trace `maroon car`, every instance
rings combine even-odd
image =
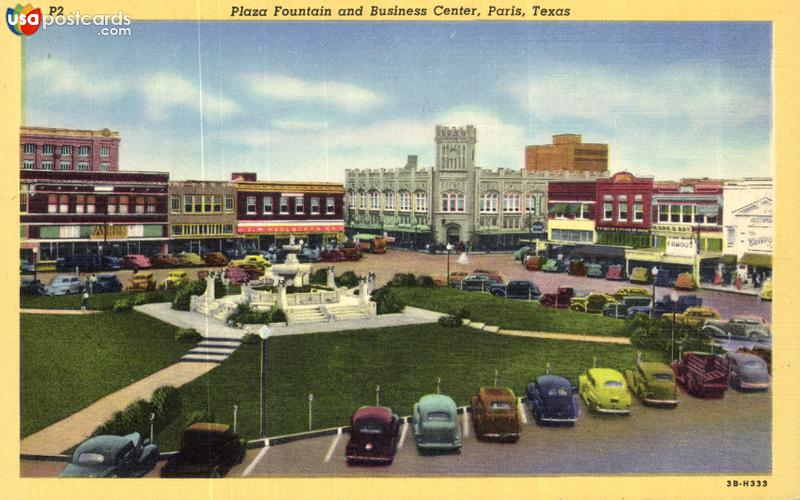
[[[392,412],[390,408],[377,406],[366,406],[358,409],[351,417],[351,425],[350,438],[346,447],[346,459],[349,464],[360,462],[365,462],[391,464],[396,453],[399,439],[400,418]]]
[[[729,360],[722,356],[703,352],[685,352],[679,360],[673,362],[673,369],[678,383],[683,386],[688,393],[697,397],[714,397],[719,398],[723,397],[728,385],[730,366]]]
[[[542,295],[539,300],[540,305],[547,307],[568,308],[570,304],[570,299],[575,296],[575,290],[571,287],[559,287],[556,293],[547,293]]]
[[[228,267],[226,270],[226,275],[229,280],[231,285],[241,285],[246,283],[250,281],[250,276],[247,271],[238,267]]]
[[[341,262],[346,260],[345,254],[343,250],[336,248],[338,249],[326,249],[320,252],[320,262]]]
[[[177,258],[176,258],[170,254],[156,254],[152,256],[151,255],[150,259],[152,267],[157,268],[166,268],[177,267],[179,263]]]

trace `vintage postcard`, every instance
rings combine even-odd
[[[663,2],[653,6],[575,1],[552,4],[472,2],[190,3],[145,6],[134,2],[9,3],[1,40],[9,61],[6,71],[7,232],[20,235],[6,247],[5,270],[19,282],[19,303],[9,288],[7,359],[8,428],[6,473],[21,498],[67,495],[223,498],[274,497],[359,497],[728,498],[792,498],[799,495],[793,328],[793,203],[796,109],[796,8],[789,2]]]

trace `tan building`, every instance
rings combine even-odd
[[[215,251],[227,251],[236,247],[235,237],[236,217],[236,186],[234,182],[216,181],[190,181],[173,181],[169,183],[170,201],[169,211],[170,241],[170,250],[174,252],[186,251],[200,253]]]
[[[556,171],[585,172],[606,172],[608,168],[608,144],[583,143],[580,134],[561,134],[553,136],[553,144],[543,145],[533,145],[525,147],[525,169],[529,172]]]

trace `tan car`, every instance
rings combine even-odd
[[[513,442],[518,441],[521,434],[521,426],[517,399],[513,392],[510,388],[494,387],[480,389],[478,394],[472,398],[470,409],[476,434],[479,439],[495,439]]]
[[[141,272],[134,274],[130,277],[127,291],[148,291],[155,290],[156,286],[156,282],[151,272]]]
[[[706,306],[701,306],[697,307],[690,307],[683,312],[675,314],[675,323],[699,328],[703,326],[707,320],[719,320],[721,317],[719,311],[712,307]],[[671,313],[665,313],[662,317],[672,320],[673,314]]]

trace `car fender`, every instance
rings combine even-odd
[[[704,325],[701,331],[705,334],[713,336],[722,337],[727,337],[729,333],[721,328],[714,325]]]

